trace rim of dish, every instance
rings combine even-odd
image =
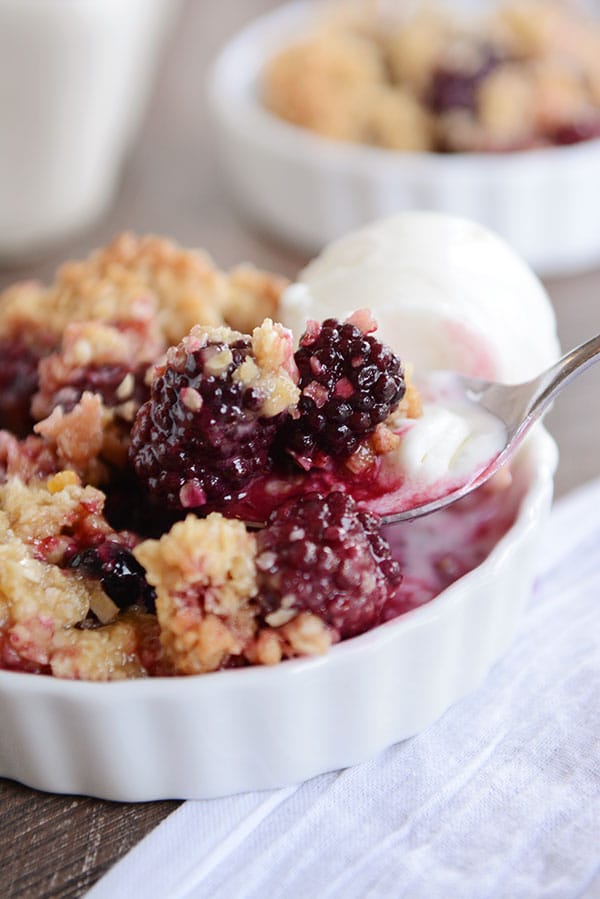
[[[0,685],[11,683],[11,687],[17,687],[25,692],[60,693],[71,696],[80,691],[120,691],[121,697],[128,691],[137,690],[145,693],[205,689],[212,689],[215,683],[232,686],[251,679],[292,678],[321,667],[333,665],[337,659],[367,650],[372,651],[379,645],[393,639],[403,630],[408,631],[439,615],[442,610],[458,601],[466,584],[479,577],[482,571],[487,572],[494,570],[515,542],[537,522],[540,505],[552,480],[558,458],[558,451],[555,441],[541,424],[530,436],[521,451],[536,456],[536,466],[530,475],[530,483],[522,497],[515,521],[482,562],[423,605],[406,612],[363,633],[334,645],[326,654],[316,657],[291,659],[275,666],[251,666],[241,669],[226,669],[197,675],[138,678],[103,682],[63,679],[51,676],[17,671],[0,670]]]
[[[256,86],[261,60],[255,58],[251,67],[243,72],[240,66],[240,48],[247,45],[260,46],[266,42],[270,44],[273,36],[270,32],[280,31],[282,37],[294,38],[289,23],[297,19],[310,20],[311,10],[318,9],[314,0],[295,0],[260,16],[243,27],[224,45],[212,65],[208,82],[208,95],[210,104],[215,112],[252,135],[253,141],[273,147],[272,139],[278,139],[285,150],[292,156],[307,159],[307,155],[339,165],[340,160],[368,167],[375,162],[391,167],[412,163],[420,168],[470,168],[474,165],[482,169],[494,165],[508,169],[518,167],[530,161],[538,164],[540,160],[562,164],[568,156],[572,160],[579,155],[591,153],[597,154],[600,165],[600,137],[587,139],[569,145],[554,145],[495,152],[474,151],[446,153],[431,151],[403,151],[329,138],[313,132],[309,129],[290,123],[270,112],[260,101]],[[246,120],[244,129],[240,127],[240,113]]]

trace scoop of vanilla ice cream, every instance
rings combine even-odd
[[[543,285],[526,265],[500,238],[476,223],[456,217],[427,212],[407,212],[371,224],[332,243],[300,275],[299,280],[285,291],[281,306],[283,321],[299,338],[308,319],[343,318],[356,309],[369,308],[379,324],[379,337],[420,373],[435,369],[449,369],[511,383],[531,378],[558,358],[559,352],[554,313]]]
[[[287,289],[282,300],[282,321],[300,338],[308,319],[343,318],[358,308],[369,308],[378,323],[379,338],[393,348],[404,362],[410,362],[423,399],[423,415],[406,423],[398,448],[385,456],[384,468],[391,473],[391,483],[399,475],[411,489],[419,488],[424,496],[442,495],[452,483],[462,482],[483,469],[505,444],[505,431],[502,422],[460,397],[455,398],[435,387],[435,370],[446,369],[509,383],[530,379],[556,360],[560,352],[553,309],[540,281],[503,241],[478,224],[460,218],[428,212],[407,212],[372,224],[331,244],[301,274],[298,281]],[[396,511],[403,500],[397,492],[382,498],[380,512]]]

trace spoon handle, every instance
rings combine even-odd
[[[563,388],[595,363],[600,360],[600,335],[597,335],[567,353],[557,362],[530,383],[533,392],[529,409],[529,415],[537,418],[547,407],[554,398]]]

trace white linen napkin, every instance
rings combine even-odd
[[[392,747],[363,765],[317,777],[297,787],[214,800],[185,802],[109,871],[87,894],[87,899],[196,899],[340,897],[407,897],[411,899],[572,899],[576,897],[600,897],[600,479],[556,504],[546,533],[539,578],[512,650],[494,668],[482,686],[453,707],[423,734]]]

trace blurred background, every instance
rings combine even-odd
[[[244,261],[293,277],[309,258],[307,254],[263,233],[237,210],[224,183],[207,100],[207,77],[220,50],[244,24],[282,5],[272,0],[221,0],[217,3],[184,0],[161,10],[159,0],[152,0],[153,15],[144,17],[145,1],[132,2],[130,18],[118,25],[125,5],[121,0],[106,0],[101,17],[106,28],[121,27],[130,40],[141,39],[137,68],[131,77],[138,80],[139,96],[131,97],[115,83],[106,84],[98,103],[126,114],[114,115],[112,145],[107,151],[109,169],[107,195],[78,227],[66,228],[62,239],[45,241],[27,251],[3,250],[0,266],[0,288],[22,278],[50,279],[55,268],[66,258],[80,258],[124,229],[164,234],[187,246],[204,247],[222,268]],[[599,474],[600,420],[596,398],[600,395],[600,366],[560,399],[558,408],[550,414],[550,427],[558,440],[563,458],[557,480],[558,493]],[[567,348],[600,331],[600,270],[591,270],[545,280],[556,309],[562,345]],[[30,121],[24,108],[19,119],[29,141],[43,141],[42,119]],[[33,65],[25,78],[38,78],[38,99],[47,79],[43,67]],[[8,106],[6,82],[0,89],[0,110]],[[48,0],[48,6],[63,3],[70,15],[75,5],[67,0]],[[3,7],[16,9],[21,0],[0,0],[0,14]],[[82,19],[78,24],[80,37],[91,24]],[[35,42],[43,39],[40,31],[28,52],[36,58]],[[13,146],[4,134],[0,146]],[[0,197],[0,208],[7,208],[6,198]],[[32,2],[23,0],[20,12]]]
[[[165,0],[175,15],[164,16],[158,28],[161,32],[151,52],[154,56],[140,76],[147,81],[140,93],[147,96],[147,106],[140,111],[141,125],[123,147],[115,149],[112,163],[119,171],[115,190],[106,210],[93,222],[47,249],[33,248],[31,253],[2,253],[0,287],[22,277],[49,278],[57,265],[66,258],[78,258],[124,229],[165,234],[187,246],[204,246],[220,265],[226,266],[244,260],[291,275],[303,261],[299,255],[273,247],[244,224],[225,200],[222,181],[218,177],[217,155],[211,132],[206,97],[207,74],[219,50],[239,27],[279,5],[273,0],[224,0],[209,2]],[[42,140],[41,122],[32,127],[21,114],[20,128],[32,134],[31,140]],[[126,100],[123,91],[111,94],[109,103],[118,106]],[[75,4],[69,0],[49,0],[66,6],[71,16]],[[133,0],[141,5],[139,21],[143,21],[147,0]],[[43,78],[37,66],[38,93],[44,92]],[[74,133],[81,127],[75,122],[70,125]],[[130,2],[115,1],[125,8]],[[117,16],[110,27],[116,28]],[[0,85],[0,109],[3,103]],[[0,11],[6,0],[0,0]]]

